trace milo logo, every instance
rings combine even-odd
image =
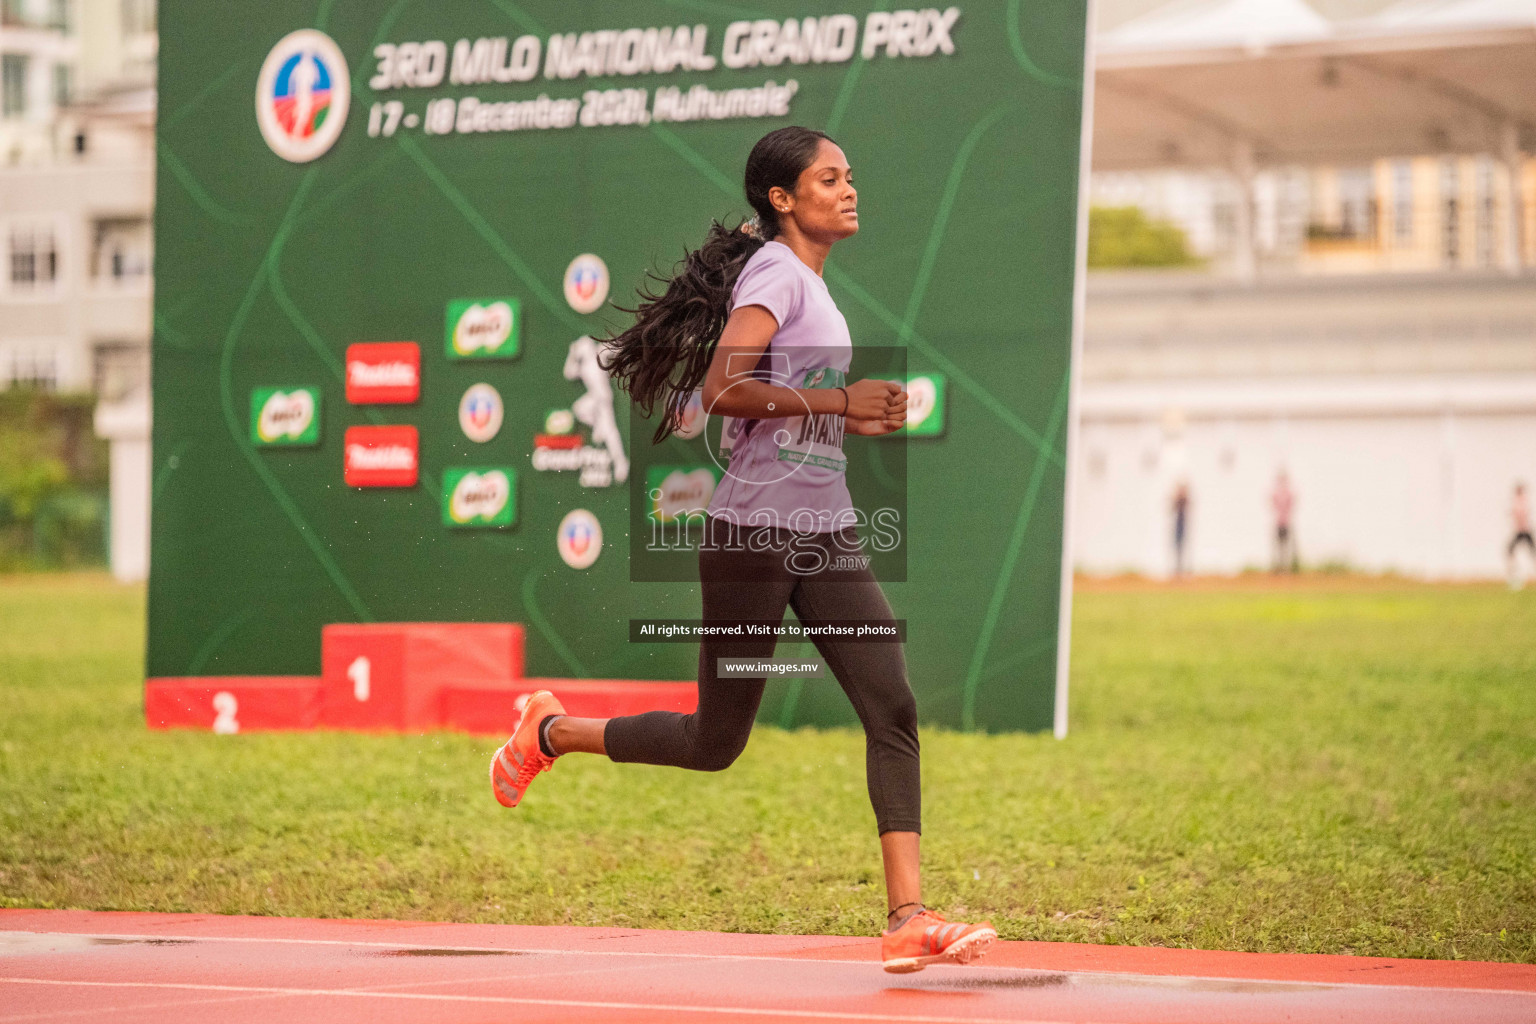
[[[449,358],[510,358],[518,355],[519,339],[519,304],[516,298],[475,300],[454,300],[447,304],[445,350]]]
[[[907,420],[905,426],[905,432],[910,435],[927,436],[939,436],[944,432],[945,376],[936,373],[911,377],[903,383],[908,396]]]
[[[253,445],[264,446],[284,445],[291,446],[313,445],[319,442],[319,389],[301,387],[292,389],[258,388],[253,390],[251,409],[251,440]]]
[[[557,409],[547,412],[545,423],[545,433],[551,435],[565,435],[571,433],[575,426],[575,415],[568,409]]]
[[[651,516],[661,523],[671,522],[683,516],[705,513],[718,483],[716,473],[707,467],[662,467],[650,467],[647,473],[647,493],[651,500]]]
[[[449,526],[511,526],[515,518],[514,484],[515,470],[508,468],[488,468],[470,469],[458,468],[445,471],[443,494],[443,522]]]

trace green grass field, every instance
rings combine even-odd
[[[1249,586],[1091,588],[1077,599],[1072,734],[1064,743],[1044,736],[923,732],[927,902],[944,912],[992,919],[1005,938],[1536,962],[1536,591],[1317,580],[1270,592]],[[884,896],[858,732],[761,729],[732,770],[705,775],[570,756],[541,778],[516,813],[493,803],[485,776],[494,741],[451,734],[387,737],[328,733],[226,736],[145,730],[140,698],[143,592],[94,577],[0,576],[0,906],[378,917],[871,935],[883,924]]]

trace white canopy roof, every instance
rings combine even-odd
[[[1230,165],[1240,149],[1264,163],[1350,162],[1419,153],[1503,151],[1515,139],[1528,152],[1536,147],[1536,0],[1406,0],[1369,18],[1330,23],[1300,0],[1178,0],[1097,37],[1093,165],[1101,169],[1181,165]]]
[[[1321,40],[1333,34],[1333,25],[1302,0],[1184,0],[1156,9],[1096,38],[1101,53],[1238,47],[1250,51],[1260,51],[1274,44]]]
[[[1480,29],[1519,26],[1536,26],[1536,0],[1406,0],[1368,20],[1365,25],[1385,29],[1395,28],[1416,31],[1434,31]]]

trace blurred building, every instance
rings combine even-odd
[[[154,0],[0,0],[0,241],[6,256],[0,276],[0,388],[20,384],[67,391],[94,391],[101,399],[97,428],[112,440],[112,548],[114,569],[125,578],[141,578],[147,566],[148,377],[151,324],[156,27]]]
[[[1177,0],[1101,0],[1091,200],[1106,205],[1136,205],[1183,228],[1205,271],[1094,274],[1089,280],[1072,530],[1077,565],[1089,572],[1166,574],[1172,562],[1170,498],[1180,482],[1191,488],[1188,558],[1195,572],[1228,573],[1271,566],[1276,516],[1271,497],[1282,469],[1296,494],[1293,532],[1303,563],[1448,578],[1501,576],[1513,483],[1536,480],[1536,125],[1536,7],[1534,0]]]
[[[1409,155],[1350,165],[1286,166],[1255,171],[1252,187],[1252,273],[1359,273],[1515,269],[1510,249],[1519,246],[1519,267],[1536,266],[1536,159],[1522,155],[1514,175],[1494,153]],[[1239,208],[1245,195],[1237,176],[1228,169],[1175,167],[1132,171],[1099,170],[1091,177],[1090,200],[1100,206],[1134,206],[1183,230],[1193,252],[1216,273],[1240,274]]]
[[[1093,203],[1138,208],[1180,226],[1203,266],[1196,271],[1090,274],[1072,520],[1075,559],[1086,571],[1166,573],[1171,561],[1170,498],[1179,481],[1191,486],[1189,555],[1194,572],[1231,572],[1269,565],[1274,475],[1286,468],[1296,492],[1295,532],[1303,562],[1447,577],[1498,575],[1508,490],[1518,477],[1536,485],[1536,92],[1536,0],[1097,0]],[[0,388],[16,382],[99,393],[98,430],[113,442],[113,567],[123,579],[143,576],[147,563],[151,222],[156,31],[154,0],[0,0],[0,245]]]
[[[0,274],[0,383],[30,383],[63,390],[95,390],[114,397],[143,386],[147,379],[152,255],[154,80],[154,6],[141,0],[0,0],[0,88],[0,236],[6,248],[5,274]]]
[[[1192,492],[1186,556],[1195,573],[1229,573],[1270,568],[1274,553],[1273,488],[1284,469],[1296,496],[1293,534],[1303,563],[1440,578],[1497,577],[1504,573],[1510,491],[1515,480],[1536,482],[1536,281],[1497,273],[1262,278],[1252,287],[1225,286],[1201,275],[1091,275],[1073,523],[1078,566],[1089,572],[1165,574],[1172,566],[1170,498],[1180,481]]]
[[[1315,272],[1367,272],[1504,269],[1511,274],[1536,264],[1536,161],[1522,154],[1513,169],[1492,152],[1483,154],[1397,157],[1354,167],[1320,167],[1312,169],[1306,241],[1301,253],[1300,268]]]

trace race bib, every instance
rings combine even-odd
[[[731,417],[722,417],[721,435],[718,452],[719,457],[724,463],[729,463],[737,443],[747,435],[757,420]]]
[[[788,442],[779,445],[778,460],[818,466],[841,472],[846,470],[846,458],[843,452],[844,418],[841,413],[788,416],[784,421],[784,428],[789,434]],[[804,389],[822,388],[831,389],[846,386],[844,371],[831,367],[820,367],[806,371],[800,387]]]

